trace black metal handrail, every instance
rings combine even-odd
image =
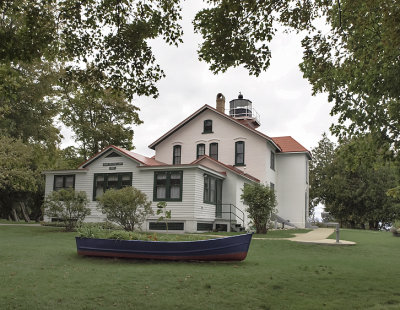
[[[244,212],[235,206],[236,205],[230,204],[217,204],[222,207],[225,206],[229,206],[229,211],[225,211],[217,212],[217,209],[216,212],[216,217],[218,212],[218,214],[230,213],[229,214],[229,222],[231,226],[232,220],[232,214],[242,222],[242,226],[244,227],[244,221],[245,215],[244,217]],[[237,210],[242,214],[242,217],[239,216],[236,212],[232,212],[232,207]]]

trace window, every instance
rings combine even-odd
[[[244,141],[239,141],[235,143],[235,165],[237,166],[241,166],[245,165],[244,162],[244,155],[245,145]]]
[[[212,120],[205,120],[204,122],[203,133],[210,133],[214,132],[212,130]]]
[[[222,196],[222,191],[221,180],[218,179],[209,175],[205,174],[204,177],[204,192],[203,199],[204,203],[215,204],[217,204],[217,200],[220,200]],[[217,198],[220,197],[219,199]]]
[[[198,221],[197,226],[197,231],[212,231],[213,229],[213,223],[199,223]]]
[[[75,175],[55,175],[54,178],[53,190],[57,191],[61,189],[67,189],[69,188],[74,189],[75,185]]]
[[[212,143],[210,144],[209,155],[210,157],[216,160],[218,160],[218,143]]]
[[[93,200],[95,200],[103,195],[104,192],[109,189],[120,189],[128,186],[132,186],[132,173],[104,173],[102,174],[94,174]]]
[[[310,161],[306,160],[306,184],[310,183],[309,182],[309,162]]]
[[[275,191],[275,184],[271,182],[270,183],[270,189],[274,191]]]
[[[272,150],[270,156],[270,168],[273,170],[275,170],[275,154]]]
[[[183,172],[181,171],[168,171],[158,172],[158,171],[154,173],[154,178],[153,201],[182,201],[182,184],[183,184],[182,180]]]
[[[152,230],[165,230],[167,229],[166,224],[167,223],[161,222],[150,222],[149,225],[149,229]],[[168,222],[168,229],[171,230],[184,230],[184,223],[182,222]]]
[[[201,156],[205,155],[205,144],[198,144],[197,147],[197,152],[196,159],[200,158]]]
[[[173,148],[173,162],[174,166],[176,164],[181,164],[181,146],[179,145],[175,145]]]

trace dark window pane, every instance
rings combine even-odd
[[[204,121],[204,125],[203,132],[206,133],[211,133],[212,131],[212,120],[206,120]]]
[[[95,176],[95,198],[98,198],[102,196],[104,192],[104,176],[102,175],[99,175]]]
[[[211,143],[210,146],[210,157],[216,160],[218,160],[218,144],[216,143]]]
[[[275,170],[275,154],[272,150],[271,152],[270,161],[270,168],[273,170]]]
[[[107,189],[118,189],[118,174],[108,174],[107,177]]]
[[[173,152],[173,164],[181,164],[181,146],[179,145],[175,146],[174,145]]]
[[[239,141],[235,143],[235,165],[244,165],[244,143],[243,141]]]
[[[65,188],[73,188],[74,186],[74,176],[65,176]]]
[[[215,200],[216,196],[216,179],[214,178],[210,178],[210,197],[209,201],[212,203],[215,203],[216,199]]]
[[[166,197],[166,190],[167,178],[167,174],[165,173],[157,173],[156,176],[156,198],[159,199],[165,199]]]
[[[201,156],[205,155],[205,144],[198,144],[197,147],[197,158],[201,157]]]
[[[170,198],[173,199],[179,199],[181,195],[180,196],[181,184],[181,174],[179,173],[171,173],[170,178]]]
[[[156,190],[156,198],[159,199],[165,199],[166,197],[166,186],[161,185],[157,185]]]
[[[206,174],[204,177],[204,202],[208,202],[209,200],[209,178]]]
[[[131,175],[129,174],[123,174],[121,177],[121,187],[125,187],[133,185],[132,184]]]
[[[54,189],[57,190],[63,188],[63,176],[54,176]]]

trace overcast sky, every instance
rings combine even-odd
[[[244,68],[229,69],[226,73],[214,75],[208,70],[208,65],[198,60],[196,51],[201,39],[200,35],[195,35],[193,30],[192,21],[195,14],[202,6],[202,1],[187,0],[183,5],[183,17],[184,43],[178,47],[166,45],[162,40],[156,40],[152,42],[156,59],[166,73],[166,78],[162,79],[158,84],[160,96],[156,99],[141,97],[136,98],[133,103],[141,109],[139,116],[145,122],[138,126],[134,126],[134,140],[135,152],[149,156],[155,155],[147,146],[206,103],[214,107],[217,93],[222,92],[226,99],[226,109],[229,105],[229,101],[236,98],[241,91],[245,99],[250,99],[253,103],[253,107],[260,115],[261,125],[258,129],[271,137],[290,135],[308,149],[315,147],[320,139],[323,132],[329,132],[329,127],[333,120],[329,113],[331,106],[327,101],[327,96],[323,94],[315,97],[311,96],[311,87],[307,80],[303,79],[298,66],[302,58],[301,35],[279,33],[271,43],[272,57],[270,68],[258,77],[250,76]],[[66,130],[62,130],[65,138],[63,146],[75,144]]]

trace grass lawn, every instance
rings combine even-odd
[[[46,227],[0,226],[0,309],[212,309],[393,309],[400,309],[400,238],[394,238],[390,233],[380,232],[341,230],[341,238],[357,242],[357,246],[345,247],[324,246],[301,244],[285,240],[253,240],[246,261],[234,263],[212,262],[203,263],[187,262],[163,262],[105,258],[80,257],[76,253],[74,233],[65,233],[56,228]]]

